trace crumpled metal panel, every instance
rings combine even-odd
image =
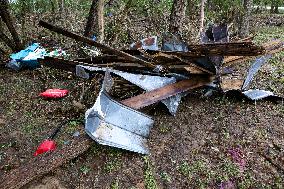
[[[253,79],[253,78],[258,71],[261,67],[263,65],[267,62],[267,60],[271,58],[273,56],[271,55],[265,55],[267,56],[263,56],[259,58],[257,58],[250,68],[248,72],[247,76],[242,87],[242,90],[248,90],[250,84]]]
[[[254,90],[249,90],[242,92],[245,96],[252,100],[259,100],[267,97],[274,96],[275,96],[272,92],[263,90],[259,90],[258,89]]]
[[[142,113],[132,109],[110,98],[105,91],[101,91],[94,105],[91,109],[87,110],[85,117],[86,121],[85,125],[85,129],[88,135],[100,144],[112,146],[144,154],[148,154],[147,138],[152,127],[154,122],[150,117]]]
[[[151,91],[165,86],[176,82],[176,79],[173,77],[166,77],[154,76],[138,74],[134,74],[120,71],[111,69],[109,69],[110,72],[115,74],[134,84],[147,91]],[[171,114],[174,115],[176,114],[179,104],[181,100],[182,94],[178,94],[178,95],[170,97],[166,99],[161,101],[164,105],[165,104]],[[89,73],[86,72],[85,69],[91,71],[106,71],[106,68],[102,68],[96,67],[77,65],[76,68],[76,72],[77,76],[84,78],[89,78]]]

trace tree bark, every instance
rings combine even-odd
[[[253,0],[244,0],[243,3],[244,12],[243,13],[241,17],[239,31],[239,35],[242,39],[243,38],[249,35],[250,27],[250,19],[252,10]]]
[[[89,14],[87,22],[85,29],[84,36],[87,37],[91,37],[96,33],[98,38],[98,42],[103,42],[104,38],[104,0],[93,0],[92,3],[89,13]]]
[[[97,16],[98,18],[98,42],[103,43],[104,39],[104,0],[99,0],[98,3],[98,8],[97,6],[98,10]]]
[[[174,0],[172,7],[170,18],[169,32],[172,33],[177,33],[181,32],[181,27],[185,16],[186,4],[186,0]]]
[[[23,47],[23,46],[20,39],[18,34],[13,24],[13,21],[9,11],[9,5],[8,0],[0,0],[0,15],[2,19],[6,24],[12,36],[16,46],[16,49],[12,49],[18,51],[22,49]]]
[[[199,31],[200,35],[202,31],[203,33],[204,25],[204,14],[205,0],[201,0],[200,15],[200,29]]]
[[[4,30],[0,30],[0,40],[2,41],[9,47],[14,51],[17,51],[18,50],[14,43],[13,42],[13,41],[8,38],[3,31]]]

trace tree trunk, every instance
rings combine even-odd
[[[274,12],[275,14],[279,14],[279,8],[278,10],[279,5],[279,1],[277,0],[275,1]]]
[[[84,36],[87,37],[92,37],[96,32],[98,38],[98,42],[103,42],[104,38],[104,0],[93,0],[92,3],[89,13],[89,14],[87,22],[85,29]]]
[[[9,5],[8,0],[0,0],[0,15],[2,19],[6,24],[12,36],[16,46],[16,49],[12,49],[17,51],[22,49],[23,47],[23,46],[20,39],[18,34],[13,24],[13,21],[9,11]]]
[[[249,35],[250,27],[250,20],[252,8],[253,2],[253,0],[244,0],[243,4],[244,12],[241,17],[239,31],[239,35],[242,39],[243,38]]]
[[[122,31],[120,28],[122,28],[125,21],[129,12],[130,7],[131,8],[133,0],[128,0],[125,5],[118,19],[115,24],[115,29],[116,33],[115,31],[110,38],[107,38],[112,41],[113,44],[116,44],[117,40],[118,40],[118,38]],[[116,28],[119,28],[117,31]],[[129,34],[128,36],[130,36]]]
[[[169,32],[172,33],[177,33],[181,32],[181,26],[182,26],[185,15],[186,5],[186,0],[174,0],[173,3],[170,18]]]
[[[103,43],[104,39],[104,0],[99,0],[98,3],[98,8],[97,6],[98,10],[97,16],[98,18],[98,42]]]
[[[200,15],[200,26],[199,33],[201,34],[203,32],[204,26],[204,14],[205,0],[201,0]]]
[[[59,10],[60,15],[62,15],[64,11],[65,4],[65,0],[58,0],[58,4]]]

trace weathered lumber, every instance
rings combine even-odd
[[[76,67],[76,65],[94,66],[99,67],[107,67],[122,71],[134,73],[138,74],[157,75],[161,76],[162,75],[168,76],[166,75],[172,76],[169,74],[162,74],[154,72],[150,69],[142,65],[135,63],[123,62],[101,63],[104,62],[101,58],[104,58],[102,57],[98,57],[99,61],[96,61],[96,57],[91,58],[94,60],[87,59],[67,60],[60,58],[50,57],[46,57],[43,59],[38,59],[39,63],[44,66],[56,69],[68,71],[75,73]],[[199,69],[194,66],[188,65],[175,65],[173,62],[172,66],[167,66],[168,70],[174,73],[185,74],[183,75],[194,74],[208,74],[208,73]],[[107,62],[109,61],[104,61]]]
[[[218,55],[227,56],[254,56],[261,55],[265,53],[265,49],[261,46],[257,46],[251,42],[232,42],[228,43],[211,43],[207,44],[189,45],[188,46],[189,51],[187,52],[167,52],[163,51],[163,53],[170,54],[185,58],[189,57],[208,56],[214,56]]]
[[[262,46],[263,46],[265,50],[265,54],[274,54],[276,53],[284,50],[284,42],[283,42],[280,40],[276,40],[274,41],[268,42],[263,44]],[[252,59],[256,57],[254,56],[227,56],[229,57],[225,57],[224,61],[224,65],[227,66],[241,62],[247,61]]]
[[[125,71],[133,73],[141,73],[139,74],[146,72],[150,74],[151,73],[149,69],[139,64],[123,62],[123,63],[116,62],[112,63],[99,64],[95,64],[96,61],[89,61],[88,63],[84,62],[84,58],[83,61],[77,60],[67,60],[60,58],[50,57],[46,57],[43,59],[38,59],[39,63],[44,66],[56,69],[68,71],[74,73],[75,73],[76,69],[76,65],[94,66],[99,67],[107,67],[115,69],[122,71]],[[158,73],[151,72],[153,73],[151,74],[157,75]]]
[[[9,173],[1,177],[0,178],[0,188],[11,189],[17,189],[22,187],[33,180],[46,174],[83,153],[91,146],[92,141],[85,134],[80,137],[72,140],[71,144],[64,146],[61,150],[57,150],[51,153],[44,154],[38,157],[32,159],[20,167],[13,170]],[[199,87],[206,84],[210,82],[209,77],[199,76],[200,77],[195,77],[189,80],[183,80],[174,84],[168,85],[164,87],[121,101],[124,104],[135,109],[138,109],[157,102],[161,100],[180,93],[185,91]]]
[[[191,89],[197,88],[203,86],[207,84],[211,81],[209,76],[206,75],[198,76],[197,75],[187,80],[183,80],[178,82],[149,92],[121,101],[124,104],[130,107],[137,109],[139,109],[150,105],[174,95],[184,92]]]
[[[100,49],[104,52],[122,57],[123,57],[131,61],[142,64],[143,65],[146,67],[153,69],[157,67],[156,66],[148,62],[131,55],[126,53],[107,46],[97,42],[91,39],[74,33],[66,30],[62,28],[55,26],[43,21],[41,21],[40,20],[39,25],[52,31],[73,39],[96,47]]]
[[[0,0],[0,6],[1,12],[0,10],[0,15],[2,18],[2,19],[6,24],[6,25],[10,32],[12,36],[15,43],[16,49],[18,51],[22,49],[23,49],[23,44],[22,44],[19,36],[13,24],[13,20],[11,16],[9,11],[8,0]],[[9,45],[8,43],[7,45]]]

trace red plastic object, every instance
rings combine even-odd
[[[34,156],[36,156],[49,151],[54,151],[56,148],[56,143],[52,140],[48,140],[48,139],[44,141],[38,146],[38,147],[35,153],[34,152]]]
[[[68,90],[60,89],[48,89],[44,92],[40,93],[40,96],[46,98],[60,98],[65,97],[68,93],[69,91]]]

